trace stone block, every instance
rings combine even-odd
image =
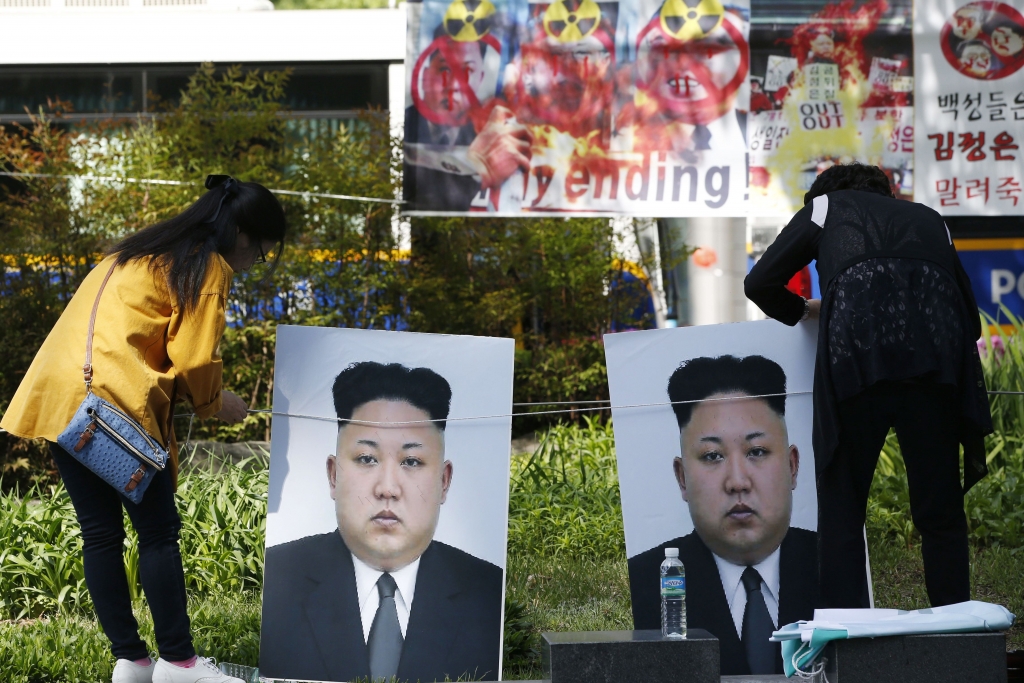
[[[825,673],[829,683],[1007,683],[1007,663],[1004,633],[970,633],[893,636],[832,641],[824,650]]]
[[[609,631],[542,634],[543,669],[546,679],[554,683],[638,683],[638,681],[682,683],[720,683],[719,641],[713,635],[701,629],[691,629],[683,640],[663,638],[659,630]]]

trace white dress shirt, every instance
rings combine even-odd
[[[741,579],[746,566],[733,564],[713,554],[738,636],[742,639],[742,628],[747,599],[747,594]],[[752,566],[761,575],[762,581],[761,589],[770,616],[776,629],[778,628],[780,571],[780,548],[778,548],[761,563]]]
[[[722,116],[708,123],[707,128],[711,136],[708,142],[709,151],[729,151],[733,150],[746,151],[746,138],[745,131],[741,130],[735,110],[729,110]]]
[[[379,605],[380,599],[376,584],[383,572],[370,567],[352,554],[356,584],[358,601],[365,643],[368,639],[369,633]],[[395,601],[401,631],[404,639],[406,634],[413,600],[420,557],[399,570],[389,572],[397,586]]]

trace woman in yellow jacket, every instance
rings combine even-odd
[[[175,399],[187,398],[199,418],[215,416],[232,424],[244,420],[247,405],[236,395],[222,388],[222,363],[219,353],[232,274],[266,261],[268,252],[280,253],[285,235],[285,214],[275,197],[263,186],[214,175],[206,179],[209,190],[181,214],[127,237],[86,277],[37,354],[0,424],[18,437],[47,440],[82,529],[85,577],[99,620],[116,659],[113,683],[242,683],[222,675],[210,661],[196,657],[191,638],[179,542],[180,520],[173,501],[177,475],[177,451],[172,426]],[[93,345],[94,392],[133,416],[171,452],[171,465],[155,475],[140,504],[134,504],[54,443],[86,395],[82,375],[89,317],[99,286],[110,268],[114,270],[99,302]],[[152,663],[133,614],[123,559],[123,506],[139,537],[139,573],[152,616],[160,660]]]

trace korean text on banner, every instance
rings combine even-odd
[[[1024,2],[928,0],[918,3],[914,27],[915,59],[918,65],[921,120],[914,139],[919,167],[918,198],[945,215],[1024,215],[1024,203],[1021,198],[1024,163],[1020,147],[1024,131],[1024,61]]]

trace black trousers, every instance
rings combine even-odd
[[[927,591],[932,607],[970,600],[969,560],[966,517],[960,476],[956,388],[951,386],[917,382],[885,383],[880,383],[840,404],[840,444],[832,461],[818,477],[820,604],[827,608],[867,608],[865,557],[863,529],[870,486],[883,443],[890,428],[895,429],[906,465],[912,518],[921,538]]]
[[[153,618],[155,635],[160,656],[171,661],[187,660],[195,654],[191,638],[183,569],[179,546],[180,518],[175,507],[173,487],[169,472],[160,472],[153,478],[141,502],[137,505],[123,496],[56,444],[50,442],[50,450],[72,502],[82,531],[85,579],[100,623],[111,644],[114,657],[133,660],[148,657],[147,645],[139,636],[137,622],[133,614],[124,562],[124,529],[122,507],[126,510],[139,539],[139,572],[145,596]]]

